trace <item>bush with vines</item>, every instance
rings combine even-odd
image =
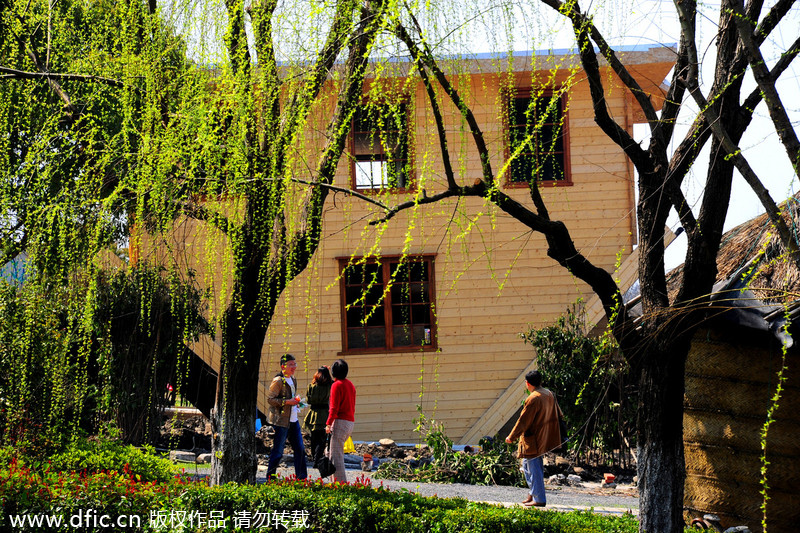
[[[626,466],[627,455],[618,452],[635,448],[635,425],[637,398],[637,387],[630,380],[627,367],[613,339],[607,333],[595,339],[587,334],[583,306],[580,300],[574,304],[552,325],[539,329],[531,329],[523,335],[524,341],[535,348],[538,368],[543,374],[546,387],[555,393],[570,430],[571,438],[567,448],[573,453],[583,455],[584,459],[594,458],[606,462],[614,460],[614,454],[619,453],[619,460]]]

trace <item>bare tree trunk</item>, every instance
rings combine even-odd
[[[683,531],[682,505],[684,494],[685,468],[684,463],[683,430],[684,370],[690,342],[678,341],[662,341],[645,351],[640,376],[638,416],[638,466],[640,501],[640,532],[679,533]]]

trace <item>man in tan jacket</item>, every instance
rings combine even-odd
[[[295,472],[298,479],[307,479],[307,470],[304,444],[299,421],[299,405],[301,400],[297,392],[297,382],[294,376],[297,366],[295,357],[290,354],[285,354],[280,358],[281,370],[273,379],[270,385],[267,401],[269,405],[268,420],[275,430],[269,460],[267,472],[267,480],[271,479],[275,474],[283,454],[285,444],[287,437],[293,448]]]
[[[559,426],[560,409],[552,392],[541,386],[542,377],[537,369],[526,374],[526,386],[530,393],[525,401],[519,419],[506,439],[506,443],[512,443],[521,437],[518,449],[518,456],[522,461],[523,470],[530,489],[530,494],[522,503],[527,506],[545,507],[546,497],[544,485],[542,455],[562,445]]]

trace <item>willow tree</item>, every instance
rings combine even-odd
[[[680,40],[665,102],[660,114],[589,13],[582,10],[577,1],[541,0],[543,4],[567,19],[574,33],[580,62],[590,88],[596,124],[623,151],[638,171],[639,276],[643,317],[638,321],[626,304],[612,274],[594,264],[576,248],[566,224],[551,218],[539,187],[538,169],[529,176],[530,206],[515,200],[498,187],[503,173],[512,171],[517,149],[501,169],[492,169],[492,158],[478,121],[460,90],[443,68],[414,11],[410,11],[394,27],[395,34],[405,43],[427,92],[437,128],[448,187],[395,205],[385,205],[385,213],[372,222],[382,225],[404,210],[457,197],[481,197],[546,239],[548,256],[592,288],[603,304],[610,328],[639,381],[637,457],[640,489],[640,531],[683,532],[682,514],[685,472],[682,435],[685,364],[693,335],[709,311],[710,297],[717,272],[716,261],[736,168],[759,198],[785,243],[791,259],[799,264],[798,247],[777,206],[737,145],[761,102],[765,104],[796,175],[799,155],[797,137],[775,84],[800,51],[800,38],[774,54],[777,58],[770,69],[765,62],[762,48],[786,17],[784,26],[791,27],[794,0],[779,0],[767,10],[761,1],[724,0],[720,6],[713,84],[702,91],[696,27],[699,6],[691,0],[675,1],[680,28]],[[609,87],[600,71],[602,58],[634,98],[650,129],[650,145],[642,147],[611,114],[604,99]],[[481,158],[481,173],[460,184],[453,169],[458,165],[448,148],[453,145],[440,110],[447,100],[461,111],[464,128]],[[689,239],[685,262],[674,292],[668,292],[664,260],[665,223],[672,209],[676,212]],[[711,149],[704,192],[696,210],[685,198],[681,188],[705,145]],[[681,138],[676,126],[679,113],[692,113],[688,100],[698,104],[688,132]],[[534,142],[543,123],[529,114],[528,142]],[[744,90],[743,80],[752,71],[758,86],[750,92]]]
[[[219,213],[211,213],[198,204],[187,206],[187,215],[209,222],[227,236],[232,254],[232,277],[230,297],[221,319],[222,358],[212,419],[213,435],[212,482],[254,481],[256,468],[254,428],[261,354],[266,333],[280,296],[287,284],[307,266],[321,238],[322,211],[336,168],[343,150],[352,114],[360,98],[368,60],[377,32],[381,29],[383,5],[379,2],[362,3],[351,0],[337,0],[327,15],[329,24],[325,37],[313,60],[307,54],[288,82],[283,80],[275,51],[277,1],[255,2],[246,8],[241,1],[227,1],[228,26],[226,41],[232,102],[223,117],[224,130],[232,135],[224,140],[235,145],[235,195],[245,199],[241,221],[232,223]],[[301,131],[308,123],[311,110],[332,70],[338,79],[338,96],[331,114],[323,123],[325,141],[316,161],[305,161],[304,188],[298,196],[292,189],[296,160],[293,155]],[[247,22],[252,23],[252,46],[248,41]],[[323,2],[313,8],[328,10]],[[308,9],[307,4],[299,3],[297,9]],[[258,59],[258,69],[253,62],[254,54]]]
[[[2,225],[4,258],[27,250],[39,282],[52,283],[54,275],[64,283],[98,268],[94,259],[103,248],[119,242],[130,231],[139,246],[147,246],[141,235],[170,231],[179,217],[188,217],[224,236],[231,275],[218,321],[223,349],[213,415],[213,482],[254,482],[256,470],[254,427],[259,370],[265,334],[282,290],[307,264],[319,243],[322,211],[333,175],[342,152],[354,107],[360,100],[367,62],[383,19],[383,3],[340,0],[332,4],[307,2],[280,7],[278,1],[246,2],[235,0],[178,11],[178,3],[159,7],[155,0],[114,2],[33,1],[12,2],[2,11],[0,73],[2,86],[3,144]],[[298,158],[303,134],[308,128],[325,132],[314,160]],[[90,281],[80,312],[92,316],[95,286]],[[224,37],[209,45],[217,28],[224,28]],[[323,87],[330,100],[319,104]],[[214,50],[212,60],[201,51]]]
[[[167,115],[174,109],[168,104],[176,94],[174,83],[167,83],[167,74],[182,72],[189,67],[181,41],[140,4],[104,2],[6,2],[0,8],[0,260],[4,263],[25,251],[26,288],[18,290],[20,304],[28,304],[18,315],[23,326],[14,333],[14,343],[3,343],[4,353],[20,355],[13,367],[15,387],[21,388],[16,405],[22,417],[30,406],[39,404],[44,429],[63,433],[70,422],[77,424],[86,408],[88,368],[96,336],[92,330],[92,315],[96,304],[95,261],[99,250],[121,243],[125,232],[124,206],[134,197],[125,181],[135,163],[131,156],[138,148],[146,96]],[[159,69],[148,72],[141,66],[159,62]],[[36,366],[47,370],[36,379]]]

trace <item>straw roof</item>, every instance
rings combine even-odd
[[[718,272],[716,282],[737,281],[736,285],[745,285],[755,297],[765,303],[784,304],[800,300],[800,271],[795,263],[791,262],[776,230],[765,213],[730,230],[723,235],[717,258]],[[795,238],[800,242],[800,192],[779,206],[786,221]],[[683,265],[669,274],[670,297],[675,295]],[[735,275],[740,280],[732,280]]]

